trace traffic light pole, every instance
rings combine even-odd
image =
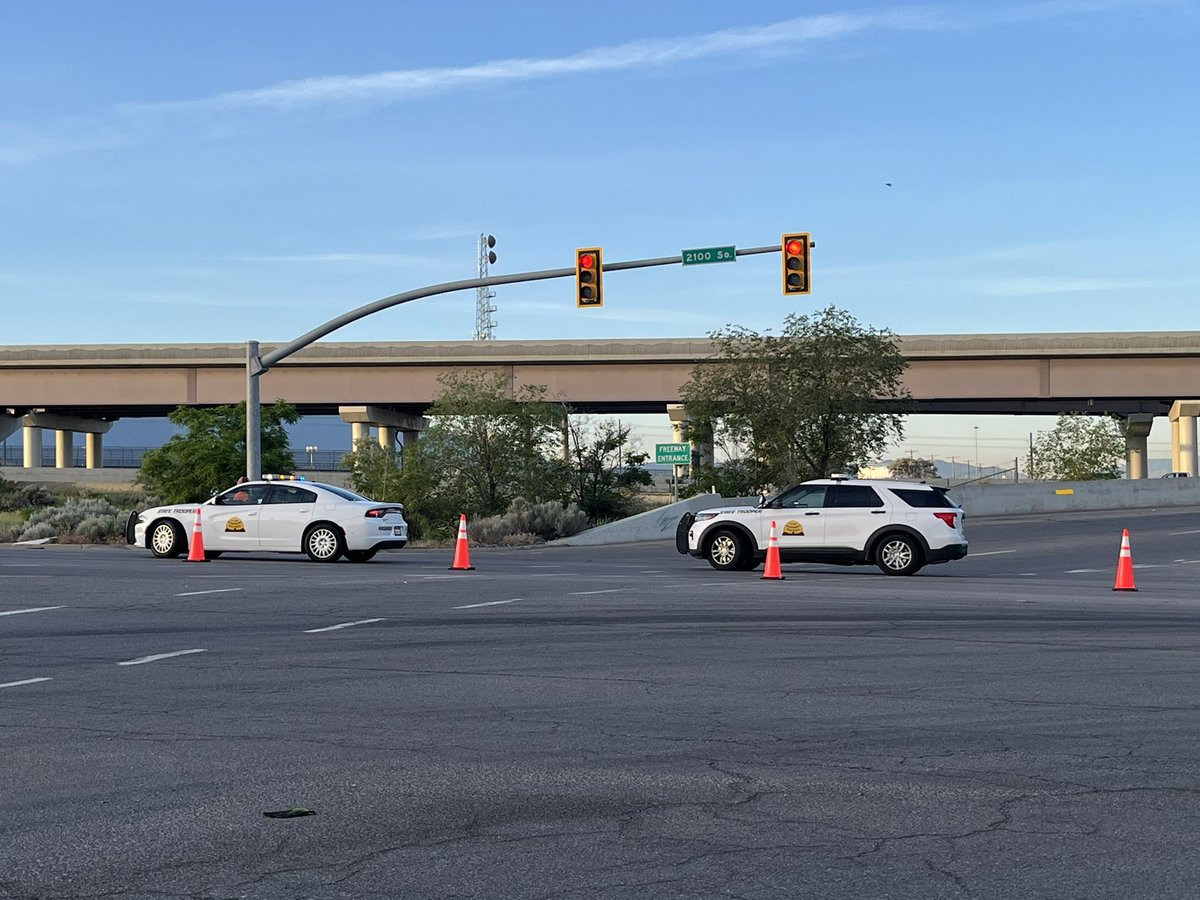
[[[345,313],[315,328],[287,344],[260,356],[258,341],[248,341],[246,362],[247,402],[246,422],[247,478],[256,479],[261,476],[261,445],[260,378],[271,367],[311,344],[346,325],[377,312],[418,299],[463,290],[576,276],[574,267],[461,280],[424,287],[386,297]],[[680,256],[636,260],[603,264],[604,272],[678,264],[682,264],[684,258]],[[781,251],[781,245],[741,249],[735,251],[737,257]]]

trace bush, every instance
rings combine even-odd
[[[19,534],[25,527],[25,521],[24,516],[17,512],[0,512],[0,543],[10,543],[14,542]]]
[[[16,540],[21,541],[29,541],[57,537],[59,530],[47,522],[40,522],[27,527],[17,536]]]
[[[19,484],[0,478],[0,511],[16,511],[33,509],[40,506],[46,506],[55,502],[55,496],[43,485],[30,483]]]
[[[523,498],[518,497],[512,501],[507,512],[502,515],[478,519],[470,527],[471,540],[482,545],[518,546],[547,541],[576,534],[588,527],[587,515],[573,503],[565,507],[556,500],[533,504]]]
[[[71,498],[61,506],[38,509],[30,515],[25,527],[16,539],[21,541],[38,539],[46,537],[57,537],[61,540],[73,539],[85,542],[104,543],[123,536],[127,514],[106,500],[98,498]]]

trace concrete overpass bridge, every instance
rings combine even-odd
[[[501,372],[513,385],[544,384],[550,396],[583,413],[668,413],[677,424],[683,416],[678,393],[696,364],[712,357],[712,345],[706,338],[544,341],[384,342],[318,342],[271,368],[261,379],[262,402],[286,399],[306,415],[341,414],[358,438],[374,424],[389,443],[397,432],[419,432],[422,415],[439,391],[438,376],[453,369],[472,368]],[[1133,332],[1129,333],[1051,333],[899,336],[908,365],[903,381],[915,400],[915,412],[972,415],[1005,414],[1111,413],[1126,417],[1130,477],[1145,477],[1146,439],[1155,415],[1171,418],[1175,470],[1196,473],[1196,421],[1200,402],[1187,399],[1200,395],[1200,332]],[[162,417],[179,405],[211,406],[238,403],[246,398],[246,349],[244,344],[0,345],[0,436],[23,428],[27,467],[40,463],[42,429],[55,430],[59,465],[70,466],[74,433],[86,435],[88,466],[99,466],[102,436],[119,417]],[[262,344],[263,355],[278,345]]]

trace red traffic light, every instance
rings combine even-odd
[[[583,308],[603,306],[603,267],[602,248],[593,247],[576,249],[576,306]]]
[[[810,258],[808,252],[811,246],[810,233],[786,233],[781,237],[783,289],[783,295],[799,295],[811,293],[810,274]]]

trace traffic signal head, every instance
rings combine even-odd
[[[603,305],[602,268],[602,248],[586,248],[576,250],[576,287],[577,307],[599,307]]]
[[[783,295],[809,294],[811,290],[810,279],[810,233],[795,233],[782,235],[782,257]]]

